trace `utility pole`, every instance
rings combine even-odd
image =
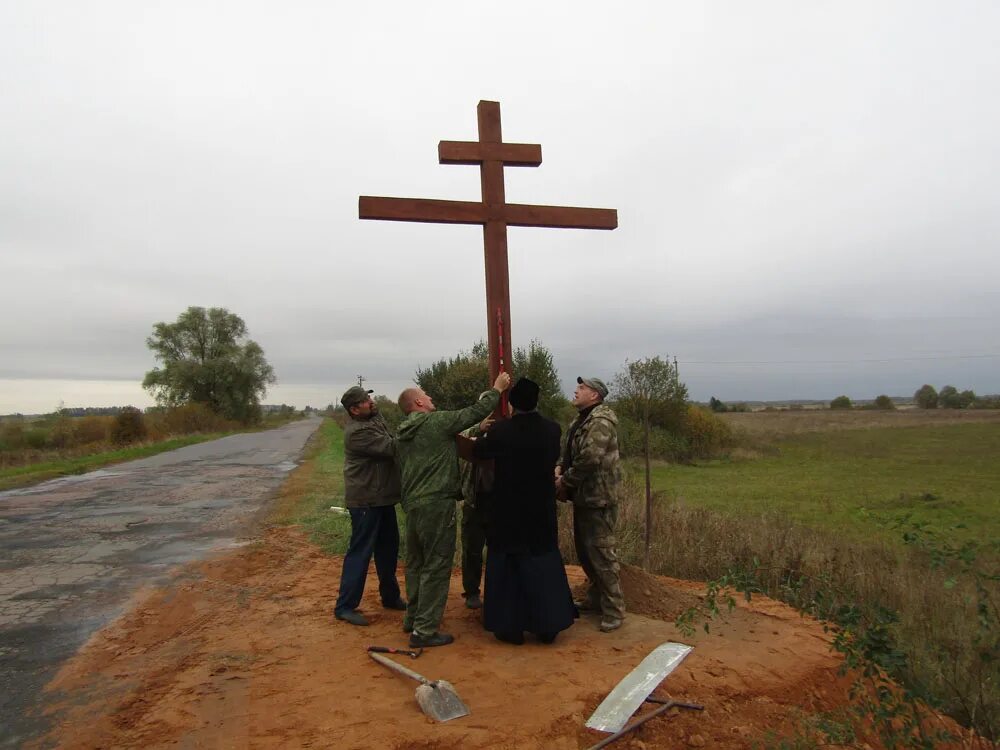
[[[365,379],[360,373],[357,377],[358,377],[358,385],[359,387],[363,387],[363,383]]]

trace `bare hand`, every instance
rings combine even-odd
[[[484,433],[489,431],[495,422],[494,418],[490,416],[482,420],[479,424],[479,430]]]
[[[509,373],[502,372],[497,375],[493,388],[499,392],[503,392],[510,386],[511,380]]]

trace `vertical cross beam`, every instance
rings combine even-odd
[[[499,158],[488,159],[484,158],[480,164],[482,201],[485,208],[486,220],[483,227],[490,382],[500,373],[501,361],[509,372],[512,365],[507,234],[507,225],[503,210],[506,204],[503,169],[503,161]],[[499,102],[480,101],[477,108],[479,142],[502,144],[501,120]],[[504,332],[502,342],[500,338],[500,329]]]

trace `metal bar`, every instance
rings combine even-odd
[[[637,728],[651,719],[664,713],[674,707],[685,708],[696,710],[703,710],[703,705],[682,703],[671,701],[666,701],[663,705],[612,735],[592,746],[587,750],[599,750],[609,745]]]

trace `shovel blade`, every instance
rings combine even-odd
[[[436,680],[427,684],[420,685],[416,690],[416,699],[421,709],[424,713],[437,721],[442,722],[468,715],[470,711],[458,696],[453,686],[449,682],[442,680]]]

